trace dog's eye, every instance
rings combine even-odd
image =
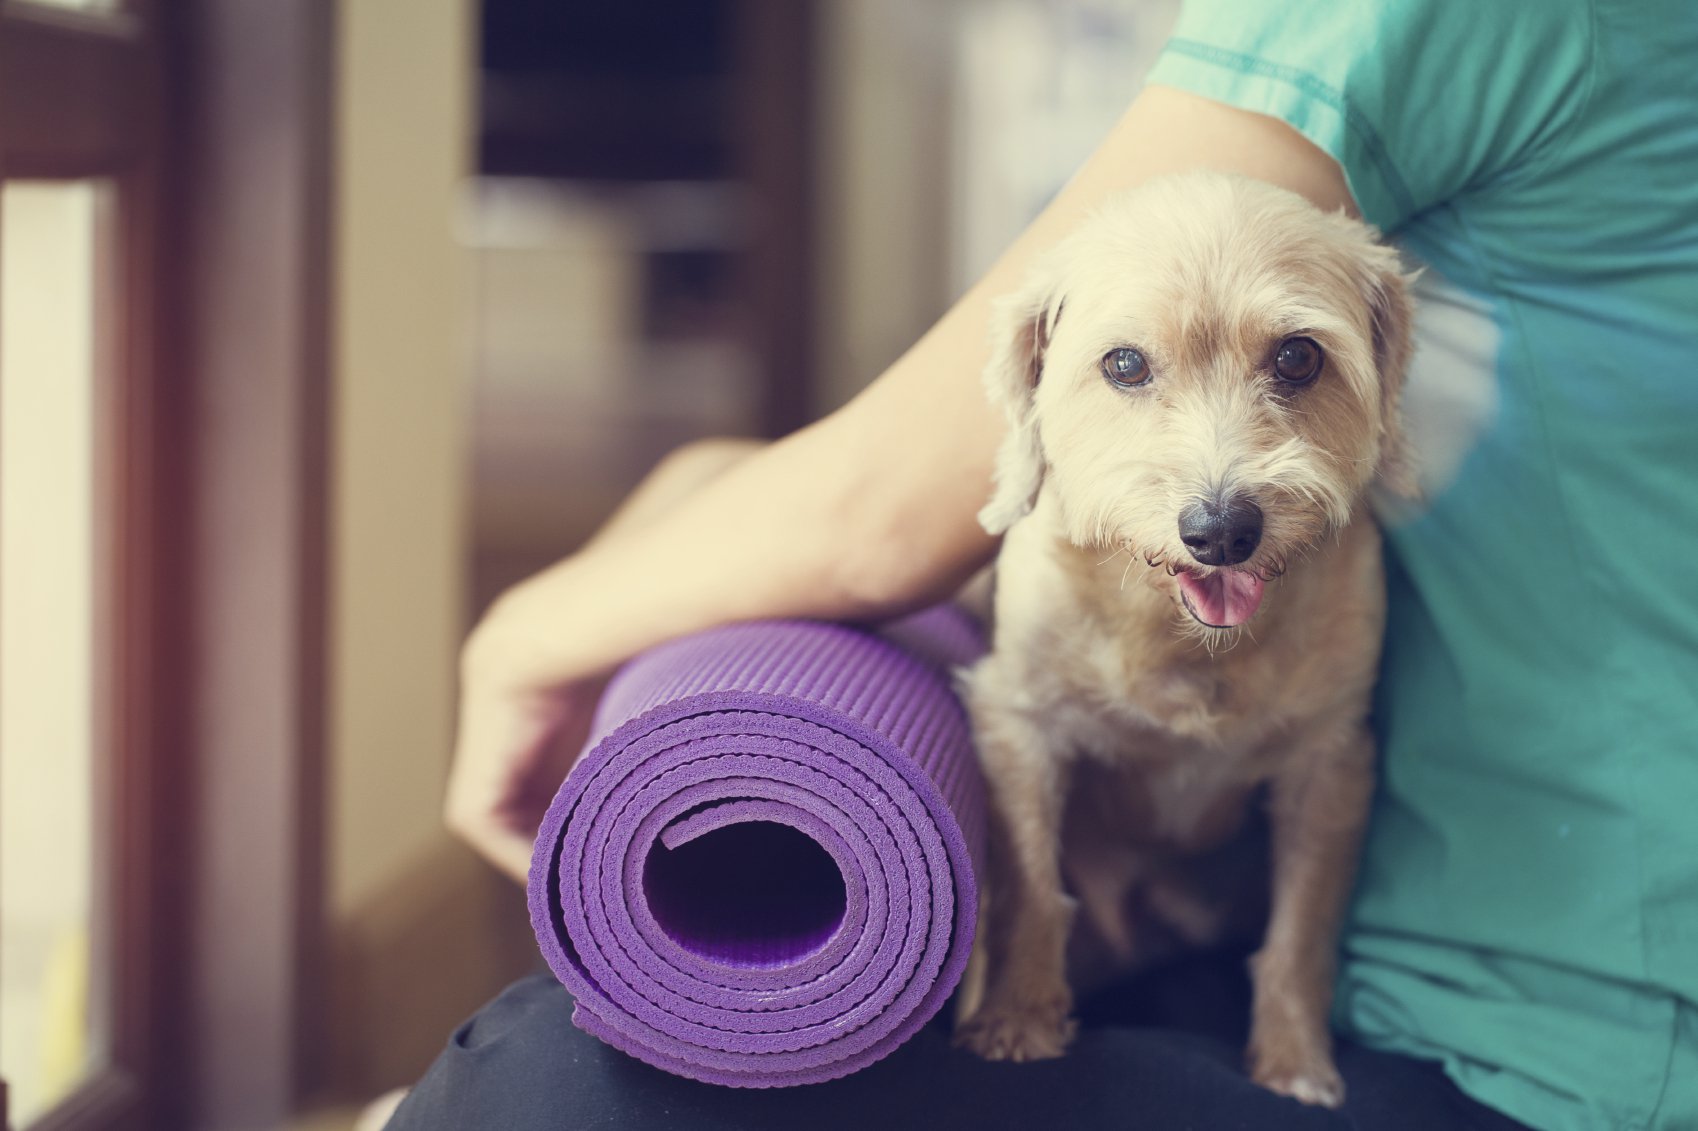
[[[1121,388],[1128,388],[1143,385],[1150,380],[1151,374],[1147,361],[1137,349],[1123,347],[1114,350],[1105,355],[1101,363],[1102,373],[1111,384]]]
[[[1307,384],[1317,376],[1322,366],[1324,355],[1320,346],[1312,339],[1305,337],[1291,337],[1280,343],[1274,359],[1274,372],[1281,381],[1294,385]]]

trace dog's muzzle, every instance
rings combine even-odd
[[[1193,503],[1180,512],[1178,523],[1180,540],[1197,564],[1216,568],[1204,573],[1180,568],[1177,574],[1183,605],[1200,624],[1215,628],[1237,627],[1250,619],[1260,606],[1266,582],[1251,571],[1231,568],[1251,559],[1260,543],[1263,531],[1263,512],[1253,500],[1242,495],[1224,499],[1212,499]]]

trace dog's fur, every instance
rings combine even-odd
[[[1343,1098],[1327,1031],[1336,935],[1372,790],[1372,744],[1365,720],[1380,646],[1384,605],[1379,540],[1365,501],[1371,483],[1404,495],[1413,489],[1397,433],[1399,391],[1409,352],[1410,312],[1397,257],[1366,226],[1263,183],[1211,173],[1155,180],[1107,205],[1041,263],[1022,290],[1004,303],[986,386],[1010,420],[983,525],[1007,536],[996,566],[994,649],[964,679],[993,805],[987,923],[957,1041],[988,1057],[1020,1060],[1061,1055],[1073,1031],[1065,955],[1075,906],[1120,964],[1147,960],[1159,941],[1216,942],[1246,897],[1209,883],[1233,872],[1219,861],[1264,798],[1272,857],[1259,880],[1270,906],[1255,975],[1249,1069],[1258,1083],[1308,1102],[1336,1106]],[[1240,628],[1207,628],[1181,599],[1180,571],[1208,576],[1179,539],[1178,514],[1194,501],[1249,496],[1265,514],[1263,540],[1243,568],[1267,579],[1258,613]],[[1270,370],[1280,342],[1308,336],[1325,350],[1321,375],[1304,388],[1282,387]],[[1104,356],[1123,346],[1143,351],[1153,375],[1145,387],[1117,389],[1101,373]]]

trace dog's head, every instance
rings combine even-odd
[[[1022,290],[1004,301],[985,378],[989,396],[1006,410],[1010,425],[997,460],[995,492],[979,518],[991,533],[1001,533],[1032,508],[1040,490],[1053,493],[1064,534],[1076,545],[1120,549],[1167,571],[1176,597],[1198,622],[1215,628],[1243,625],[1261,605],[1265,585],[1318,541],[1346,523],[1374,479],[1396,494],[1414,492],[1398,427],[1400,391],[1410,349],[1410,307],[1395,251],[1376,243],[1372,229],[1341,214],[1324,214],[1295,194],[1255,181],[1217,174],[1191,174],[1154,181],[1107,204],[1039,264]]]

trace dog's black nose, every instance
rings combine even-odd
[[[1214,566],[1239,564],[1251,557],[1261,540],[1263,529],[1263,514],[1259,506],[1248,497],[1239,496],[1228,500],[1195,502],[1180,512],[1178,523],[1180,540],[1199,563]]]

